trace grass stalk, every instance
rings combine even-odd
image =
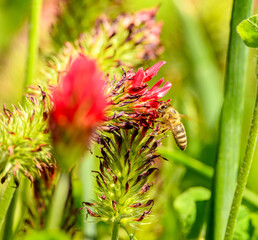
[[[29,22],[29,33],[27,60],[25,78],[24,84],[24,88],[25,90],[28,85],[32,84],[33,79],[35,74],[37,62],[38,54],[39,33],[40,21],[41,8],[42,4],[42,0],[32,0],[31,3],[30,15]]]
[[[231,240],[233,237],[234,230],[239,210],[243,197],[244,192],[247,182],[249,174],[251,167],[252,161],[255,151],[258,135],[258,85],[257,88],[256,99],[251,126],[249,133],[248,141],[246,150],[244,158],[241,164],[239,173],[237,181],[237,184],[232,204],[225,235],[225,240]]]
[[[213,130],[217,123],[219,116],[223,98],[223,94],[221,93],[222,81],[222,77],[216,64],[212,49],[208,40],[200,23],[198,18],[198,14],[194,4],[190,1],[183,0],[179,1],[175,0],[172,0],[172,3],[179,17],[180,21],[182,25],[184,40],[187,48],[189,60],[191,61],[194,84],[197,86],[197,92],[200,97],[204,114],[205,123],[209,128],[209,129]]]
[[[58,229],[60,228],[62,223],[63,215],[64,210],[68,195],[69,191],[69,176],[67,173],[61,172],[57,186],[56,186],[52,202],[50,208],[50,212],[47,220],[47,229]]]
[[[225,234],[227,222],[234,193],[239,163],[241,144],[242,119],[243,114],[245,81],[247,62],[247,58],[248,50],[237,33],[236,30],[237,25],[243,20],[250,16],[252,11],[253,0],[248,0],[244,1],[240,0],[234,0],[233,4],[230,28],[230,35],[227,59],[227,65],[225,79],[225,93],[220,122],[220,131],[218,155],[215,168],[214,185],[212,204],[211,222],[208,227],[209,233],[207,237],[210,239],[222,240]]]
[[[95,155],[93,151],[93,154],[87,153],[85,154],[84,159],[81,165],[81,177],[83,192],[82,197],[83,197],[82,201],[89,201],[87,202],[93,201],[91,200],[95,198],[95,180],[92,175],[91,171],[95,169],[95,164],[96,162],[94,157]],[[84,238],[86,238],[95,239],[97,234],[97,229],[96,222],[88,223],[90,222],[85,221],[85,217],[83,214],[83,230]]]

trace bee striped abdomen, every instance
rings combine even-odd
[[[184,151],[186,149],[187,145],[187,139],[186,132],[184,126],[181,122],[180,119],[181,121],[180,115],[175,108],[174,108],[167,102],[166,102],[159,107],[158,111],[162,119],[165,126],[170,128],[174,137],[176,143],[179,148]],[[165,132],[167,130],[166,128]]]
[[[177,145],[181,150],[185,150],[185,149],[187,145],[187,138],[186,134],[185,129],[182,123],[180,122],[181,123],[174,124],[172,127],[172,132]]]

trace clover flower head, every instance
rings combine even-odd
[[[103,94],[104,82],[102,79],[103,75],[99,70],[94,60],[87,59],[83,54],[80,54],[76,59],[71,61],[66,71],[60,81],[60,84],[53,90],[53,102],[54,106],[50,116],[50,126],[55,138],[56,137],[64,137],[61,135],[57,136],[56,134],[60,134],[60,131],[66,134],[75,134],[84,135],[83,138],[87,138],[96,125],[104,119],[104,110],[107,105],[107,101]]]
[[[141,68],[136,72],[129,71],[125,72],[120,80],[111,82],[107,82],[106,87],[106,94],[110,104],[108,108],[107,114],[111,119],[110,123],[114,122],[132,120],[138,122],[140,121],[142,125],[149,126],[153,125],[153,122],[159,117],[158,110],[159,107],[163,102],[159,100],[168,92],[171,87],[171,83],[167,81],[162,87],[160,87],[164,80],[163,78],[158,81],[151,89],[148,85],[148,81],[149,81],[157,74],[159,70],[166,62],[162,61],[157,63],[151,67],[144,70]]]
[[[79,54],[75,59],[71,58],[66,70],[60,74],[60,80],[58,86],[54,89],[52,94],[53,108],[50,113],[49,126],[52,133],[53,141],[56,151],[56,155],[61,154],[61,158],[64,158],[64,148],[68,151],[74,151],[74,159],[84,152],[91,136],[95,129],[104,119],[104,110],[107,106],[107,102],[103,92],[104,87],[103,74],[99,69],[95,61],[88,58],[84,54]],[[73,161],[72,159],[67,161]]]
[[[51,144],[47,122],[49,107],[49,98],[46,93],[40,88],[35,86],[33,87],[41,93],[37,96],[28,95],[24,106],[18,105],[19,106],[13,105],[13,108],[10,110],[3,106],[3,114],[0,114],[0,122],[1,120],[0,129],[1,133],[0,140],[0,153],[2,157],[0,161],[0,174],[2,175],[1,182],[2,183],[11,176],[13,176],[17,187],[22,176],[22,175],[28,178],[32,182],[43,174],[43,169],[55,168],[55,163],[51,154]]]

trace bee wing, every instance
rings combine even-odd
[[[180,114],[180,118],[193,121],[201,123],[203,123],[205,122],[194,118],[192,118],[182,114]]]

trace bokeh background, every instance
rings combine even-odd
[[[123,12],[132,13],[136,11],[153,7],[159,7],[157,19],[163,23],[162,40],[164,51],[161,57],[155,61],[164,60],[168,63],[161,69],[155,81],[162,77],[172,83],[172,88],[166,98],[171,98],[173,106],[186,116],[183,121],[188,135],[188,148],[184,154],[179,153],[171,135],[163,141],[163,148],[175,151],[177,157],[159,163],[160,170],[155,180],[156,186],[153,191],[155,199],[152,221],[138,230],[136,235],[138,239],[183,239],[183,228],[178,211],[175,207],[175,201],[181,193],[193,186],[201,186],[208,189],[211,187],[211,179],[201,170],[193,169],[195,162],[187,162],[189,157],[199,160],[207,166],[212,167],[216,158],[219,118],[223,96],[223,87],[232,0],[129,0],[116,0],[112,1],[104,0],[84,0],[70,1],[75,2],[73,8],[68,9],[73,17],[63,22],[62,17],[57,17],[63,11],[69,11],[59,7],[65,0],[44,0],[43,4],[40,33],[40,48],[38,70],[39,73],[47,57],[52,53],[58,51],[65,41],[77,39],[79,32],[88,31],[94,24],[95,19],[99,16],[105,14],[113,18]],[[0,5],[0,105],[6,104],[8,106],[15,104],[21,100],[23,88],[27,53],[28,17],[31,0],[1,0]],[[245,94],[245,109],[242,133],[242,154],[245,149],[255,97],[255,51],[250,49]],[[257,148],[247,187],[258,194],[257,176],[258,166],[258,150]],[[104,239],[108,228],[105,224],[99,223],[98,228],[99,235]],[[151,66],[154,62],[146,62],[143,67]],[[201,219],[204,215],[199,211],[196,216]],[[189,235],[195,240],[195,234],[193,230]],[[63,31],[58,31],[57,26],[62,27]]]

